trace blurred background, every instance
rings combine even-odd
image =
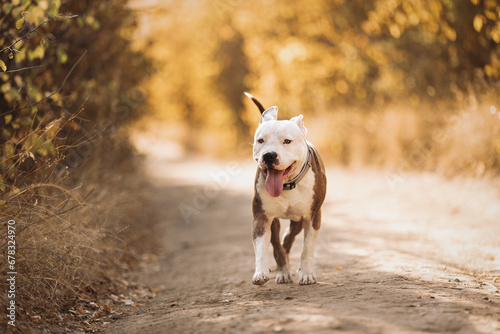
[[[389,0],[363,1],[322,0],[277,2],[273,1],[197,0],[193,1],[132,1],[131,5],[139,14],[139,27],[136,37],[138,47],[153,60],[151,77],[147,88],[149,105],[156,126],[160,123],[168,128],[166,135],[179,144],[181,150],[223,155],[249,155],[253,134],[259,120],[258,109],[241,93],[248,90],[267,107],[278,105],[282,120],[303,113],[310,140],[319,147],[326,160],[350,166],[373,165],[405,170],[438,170],[448,175],[497,173],[500,167],[500,114],[498,110],[498,95],[500,24],[500,7],[496,1],[466,1],[430,0],[408,1]]]
[[[303,113],[309,140],[318,147],[329,168],[345,165],[329,174],[331,205],[324,205],[335,231],[345,230],[349,240],[378,233],[382,243],[391,241],[387,231],[403,231],[392,239],[401,242],[400,249],[409,249],[405,240],[415,240],[417,253],[441,257],[459,248],[458,258],[482,262],[470,270],[498,270],[498,175],[500,171],[500,6],[496,0],[317,0],[301,1],[183,0],[11,0],[0,4],[0,227],[7,232],[7,221],[15,219],[17,254],[18,319],[36,324],[75,320],[74,314],[81,313],[82,330],[96,330],[83,322],[91,317],[77,308],[96,308],[109,315],[117,303],[109,295],[125,295],[134,288],[122,275],[157,258],[168,239],[175,245],[178,236],[160,232],[166,225],[182,231],[187,225],[180,217],[179,206],[193,204],[200,184],[210,184],[210,171],[222,171],[228,159],[247,161],[232,186],[245,195],[235,207],[230,187],[224,188],[190,227],[200,230],[199,236],[214,236],[203,229],[202,218],[213,225],[248,213],[236,228],[243,246],[248,241],[253,165],[250,160],[254,133],[261,114],[243,92],[251,92],[265,107],[278,106],[281,120]],[[152,162],[137,154],[137,148],[171,160]],[[448,187],[440,176],[466,176]],[[407,185],[402,194],[393,190],[403,178]],[[186,181],[199,183],[183,189],[171,186]],[[6,242],[0,244],[1,255],[7,259]],[[8,304],[7,294],[0,294],[0,305]],[[7,291],[7,281],[1,281],[0,290]],[[5,260],[0,266],[1,272],[8,272]],[[0,328],[6,324],[6,317],[0,318]],[[214,231],[228,228],[214,225]]]

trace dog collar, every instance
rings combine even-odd
[[[283,184],[283,190],[291,190],[295,188],[297,183],[299,183],[305,175],[310,167],[311,167],[311,161],[312,151],[310,146],[306,143],[307,149],[308,147],[307,161],[306,161],[298,175],[288,182]]]

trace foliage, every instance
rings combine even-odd
[[[248,4],[218,0],[219,6],[209,2],[195,3],[187,2],[179,9],[186,14],[178,17],[177,11],[162,12],[158,15],[174,16],[168,23],[158,22],[158,29],[165,32],[157,36],[172,36],[168,43],[158,44],[162,56],[171,60],[167,66],[177,84],[196,81],[222,88],[222,93],[235,94],[220,86],[220,77],[231,79],[238,88],[256,87],[268,81],[266,88],[288,96],[295,96],[302,107],[313,106],[317,98],[338,104],[341,100],[347,103],[395,100],[412,96],[448,97],[458,90],[467,90],[466,83],[472,82],[476,84],[495,83],[498,79],[500,28],[499,7],[495,1],[468,1],[430,0],[408,1],[395,0],[361,1],[327,1],[318,0],[307,2],[293,1],[281,4],[259,1]],[[185,69],[196,73],[196,77],[177,78],[176,72]],[[230,67],[237,63],[243,73],[239,75]],[[192,66],[174,68],[178,62],[188,63]],[[224,55],[232,42],[231,57]],[[203,10],[193,11],[193,6],[203,6]],[[174,59],[179,53],[187,57],[182,59]],[[196,117],[187,111],[185,117]],[[212,29],[201,29],[207,25]],[[247,75],[251,68],[253,74]]]
[[[497,103],[499,72],[500,7],[496,1],[402,0],[349,1],[339,0],[288,1],[282,3],[259,0],[250,2],[218,0],[166,4],[148,21],[151,26],[151,55],[157,58],[161,67],[152,83],[153,108],[170,121],[187,124],[185,143],[189,148],[208,150],[212,147],[221,147],[227,151],[229,142],[247,143],[257,119],[255,107],[250,104],[242,105],[243,90],[250,90],[267,106],[278,104],[282,118],[302,113],[310,124],[313,115],[321,119],[343,118],[335,114],[348,109],[363,119],[358,126],[372,128],[369,124],[388,108],[399,107],[416,113],[428,128],[412,141],[427,140],[434,127],[439,128],[447,116],[472,106],[471,99],[489,97],[482,103],[486,109]],[[339,138],[349,124],[329,124],[323,121],[321,131],[338,138],[324,144],[328,149],[328,155],[349,164],[347,137]],[[400,154],[408,156],[412,149],[407,140],[400,143]],[[374,130],[360,130],[369,142]],[[484,144],[496,152],[492,143],[497,139],[491,138]],[[495,155],[492,168],[500,167],[500,159]],[[376,160],[384,164],[383,151]],[[333,135],[329,127],[342,130]]]
[[[387,62],[403,73],[401,79],[407,85],[400,90],[421,89],[430,96],[450,97],[459,92],[467,91],[468,85],[477,90],[482,90],[489,85],[498,83],[498,71],[500,50],[498,46],[500,29],[499,6],[496,1],[485,1],[480,4],[478,0],[468,1],[425,0],[421,1],[377,1],[373,9],[368,14],[368,18],[361,27],[367,35],[376,40],[386,40],[392,37],[397,52],[385,52]]]
[[[111,128],[132,118],[139,112],[138,106],[144,99],[139,85],[144,74],[136,69],[146,65],[141,55],[131,50],[128,34],[134,26],[133,17],[123,7],[127,1],[64,1],[51,0],[34,3],[30,1],[16,1],[4,3],[1,11],[6,14],[1,21],[2,30],[7,32],[0,37],[0,45],[8,45],[0,55],[8,70],[1,75],[0,122],[2,129],[0,143],[4,148],[1,163],[2,170],[8,170],[20,162],[19,156],[30,156],[32,161],[55,153],[56,135],[64,126],[62,135],[64,146],[73,145],[88,137],[90,131],[111,132]],[[34,133],[33,129],[44,129],[52,126],[50,138],[43,138]],[[74,15],[59,15],[59,11]],[[32,140],[23,142],[28,135]],[[13,172],[8,177],[12,180]]]
[[[123,242],[114,235],[127,224],[132,224],[136,216],[130,213],[117,214],[110,205],[119,206],[115,201],[125,201],[121,193],[132,184],[121,179],[124,171],[134,169],[136,164],[131,160],[131,148],[120,127],[140,115],[145,97],[142,87],[147,76],[148,60],[131,46],[131,35],[136,26],[134,14],[126,6],[127,0],[82,1],[72,0],[13,0],[0,5],[0,155],[0,226],[4,227],[8,219],[14,219],[21,230],[18,241],[18,285],[21,290],[19,303],[23,305],[21,317],[58,311],[69,303],[84,287],[117,268],[117,260],[123,252]],[[104,227],[107,218],[113,221]]]

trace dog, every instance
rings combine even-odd
[[[304,138],[308,132],[304,125],[302,115],[286,120],[277,120],[278,107],[274,106],[266,109],[251,94],[244,92],[256,104],[261,114],[260,123],[255,133],[253,147],[253,158],[258,164],[254,187],[254,195],[252,204],[253,214],[253,226],[252,233],[255,256],[255,273],[252,279],[252,284],[261,285],[269,281],[269,271],[268,254],[269,244],[273,244],[274,254],[277,266],[276,284],[293,283],[289,263],[289,255],[292,244],[297,234],[304,230],[304,241],[299,272],[299,285],[315,284],[317,280],[314,270],[314,250],[321,222],[321,207],[325,199],[327,183],[324,164],[316,148]],[[290,225],[281,244],[280,240],[280,219],[290,219]]]

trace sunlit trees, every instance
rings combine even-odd
[[[340,117],[336,112],[347,109],[361,113],[372,120],[360,120],[363,136],[373,136],[377,122],[375,113],[392,105],[400,105],[420,115],[418,124],[423,130],[419,140],[424,140],[437,127],[444,124],[443,118],[468,104],[473,99],[484,100],[485,93],[494,105],[499,75],[500,9],[496,1],[478,1],[425,0],[327,1],[322,0],[275,2],[258,0],[247,3],[228,0],[166,3],[151,26],[153,47],[150,53],[157,58],[161,84],[155,85],[153,106],[159,113],[188,126],[187,145],[193,146],[193,137],[209,138],[210,146],[223,146],[249,138],[251,130],[258,120],[255,109],[242,109],[243,90],[248,89],[262,100],[265,105],[275,104],[280,106],[280,117],[286,117],[301,113],[320,116],[324,119]],[[340,139],[354,118],[344,117],[345,125],[338,125],[337,139],[329,139],[334,156],[348,162],[349,138]],[[401,153],[412,149],[411,139],[399,143]],[[383,151],[371,154],[383,161]]]

